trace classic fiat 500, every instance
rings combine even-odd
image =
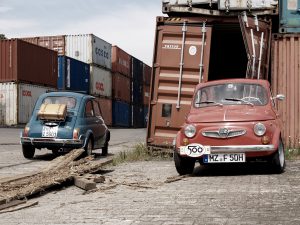
[[[56,154],[60,151],[66,151],[77,148],[85,148],[85,155],[91,155],[94,148],[102,148],[102,155],[106,155],[108,152],[108,145],[110,138],[110,133],[101,115],[101,109],[98,103],[94,97],[84,94],[69,92],[52,92],[41,95],[37,101],[30,120],[24,129],[21,135],[21,141],[23,154],[25,158],[33,158],[35,153],[35,149],[47,148]]]
[[[285,164],[284,148],[281,136],[281,122],[278,114],[275,108],[276,100],[284,100],[284,95],[271,96],[269,81],[261,80],[239,79],[234,79],[230,80],[222,80],[209,82],[200,84],[196,87],[190,111],[182,128],[178,133],[174,142],[174,158],[176,169],[180,175],[193,173],[195,162],[199,161],[201,165],[212,163],[244,163],[248,161],[255,160],[266,161],[271,165],[275,172],[280,173],[284,172]]]

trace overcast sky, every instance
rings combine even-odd
[[[117,45],[132,55],[151,65],[152,61],[156,16],[161,16],[161,0],[59,0],[0,0],[0,33],[5,34],[8,38],[50,35],[79,34],[92,33],[114,45]]]

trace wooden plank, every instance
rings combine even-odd
[[[86,179],[82,177],[75,177],[74,180],[74,184],[75,186],[87,191],[91,190],[96,188],[96,183],[90,180]]]
[[[2,213],[13,212],[23,209],[28,208],[33,206],[38,205],[38,201],[33,201],[35,202],[27,202],[19,206],[13,207],[13,208],[0,211],[0,215]]]
[[[4,209],[5,209],[15,206],[26,203],[28,201],[25,199],[21,200],[16,200],[3,204],[0,205],[0,211]]]

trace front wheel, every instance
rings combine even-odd
[[[181,175],[192,174],[194,169],[195,164],[195,160],[191,158],[185,158],[180,156],[177,152],[178,151],[174,151],[174,159],[175,165],[177,172]]]
[[[284,172],[286,164],[285,162],[284,147],[281,139],[279,142],[279,143],[277,152],[274,155],[271,162],[273,167],[274,171],[279,174]]]
[[[26,159],[32,159],[34,156],[35,152],[35,148],[33,146],[29,145],[22,145],[22,149],[23,155]]]

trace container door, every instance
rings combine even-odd
[[[248,63],[247,67],[246,78],[259,79],[268,79],[269,67],[270,52],[271,30],[271,22],[269,21],[258,19],[256,16],[254,17],[247,16],[245,12],[239,15],[239,19],[242,32],[246,50],[248,59]]]
[[[211,38],[211,27],[207,27],[204,23],[190,24],[185,22],[172,25],[162,25],[157,27],[155,50],[154,65],[151,86],[151,97],[147,141],[149,145],[164,146],[171,146],[172,142],[180,128],[183,124],[186,116],[190,108],[195,87],[198,83],[207,81]]]

